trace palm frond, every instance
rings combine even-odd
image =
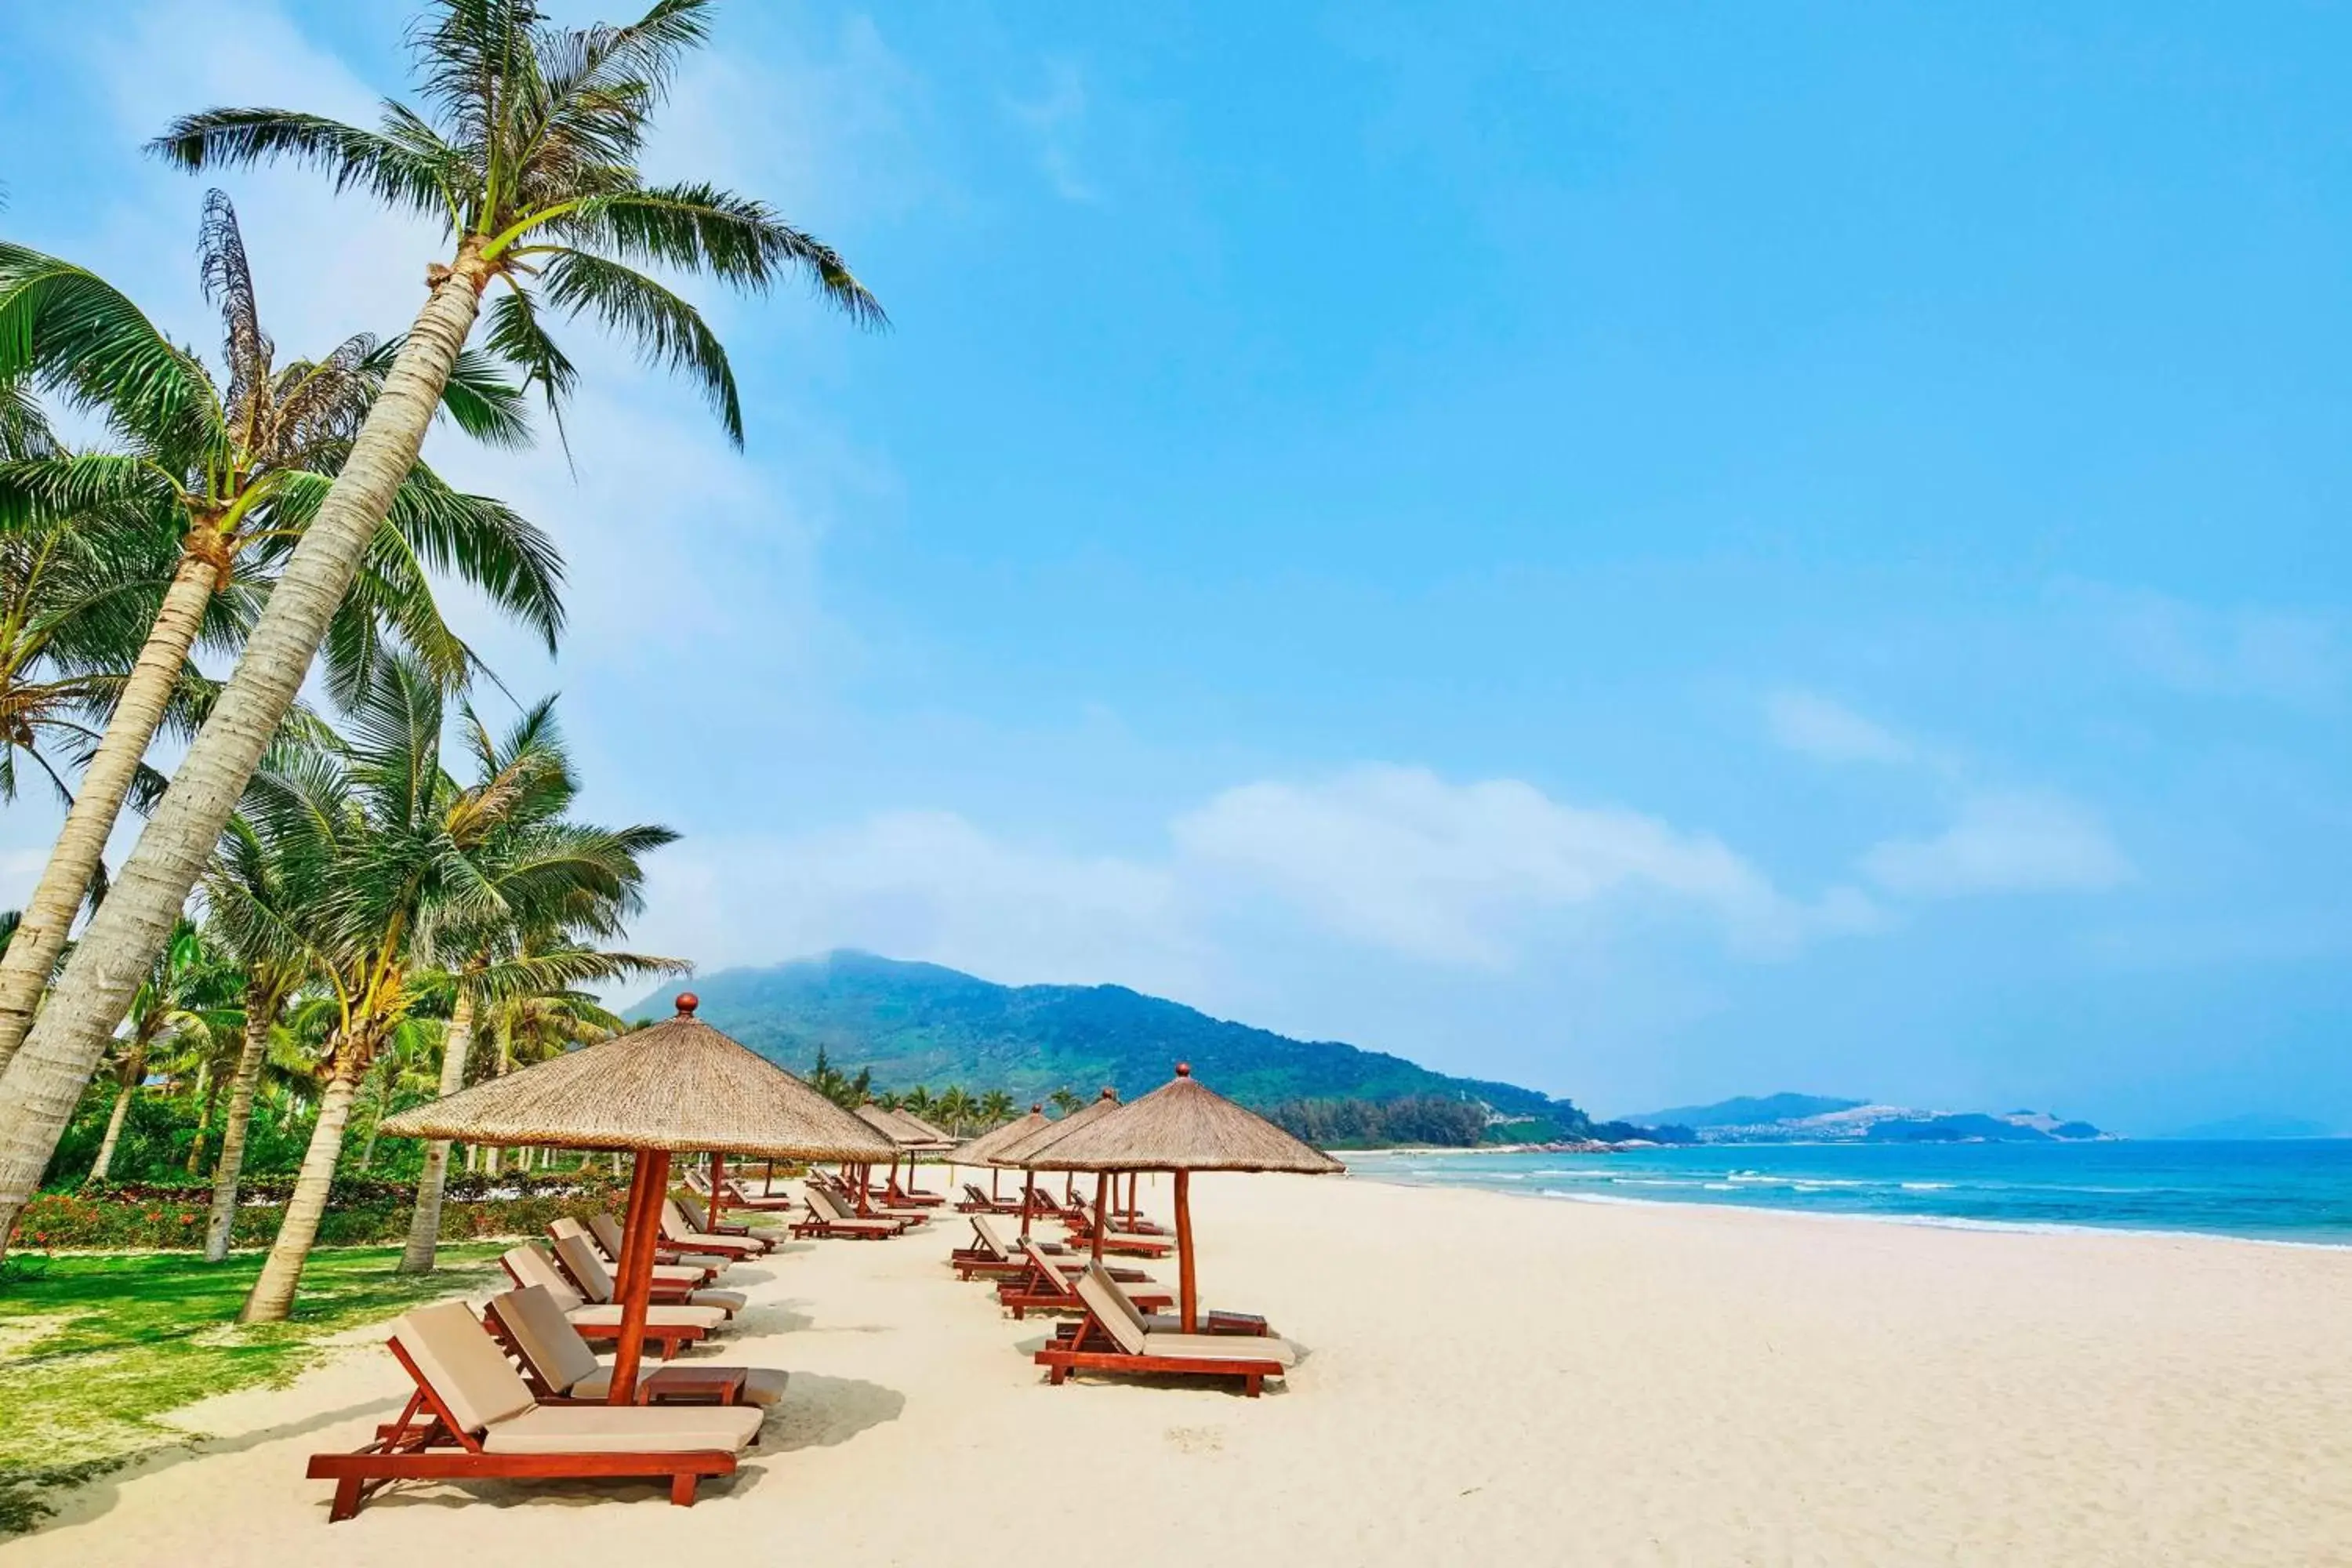
[[[358,188],[394,208],[446,220],[456,203],[455,175],[462,174],[454,156],[436,158],[404,137],[368,132],[325,117],[274,108],[217,109],[179,118],[147,149],[184,171],[194,173],[221,167],[247,167],[286,159],[330,174],[337,192]]]
[[[736,447],[744,444],[740,397],[725,350],[694,307],[647,276],[611,261],[574,250],[557,255],[547,266],[545,279],[547,303],[575,318],[587,313],[609,329],[634,341],[642,360],[697,382]]]

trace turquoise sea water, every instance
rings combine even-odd
[[[2060,1226],[2205,1233],[2279,1241],[2352,1246],[2352,1140],[2229,1142],[2123,1142],[2082,1144],[1802,1145],[1706,1146],[1597,1155],[1543,1153],[1346,1153],[1350,1171],[1367,1179],[1480,1187],[1561,1199],[1715,1204],[1780,1208],[1958,1225]]]

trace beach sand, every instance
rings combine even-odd
[[[740,1474],[678,1510],[646,1486],[404,1486],[331,1528],[327,1486],[301,1477],[309,1452],[353,1447],[400,1403],[405,1382],[372,1333],[289,1389],[236,1394],[183,1413],[200,1451],[151,1462],[80,1492],[46,1530],[0,1547],[5,1564],[650,1564],[715,1562],[882,1564],[1115,1563],[1121,1568],[1409,1563],[2352,1563],[2352,1251],[2095,1233],[2023,1234],[1693,1207],[1600,1205],[1339,1179],[1218,1176],[1195,1182],[1203,1303],[1263,1312],[1309,1354],[1260,1401],[1215,1389],[1088,1382],[1051,1388],[1025,1354],[1049,1329],[1001,1316],[984,1285],[957,1283],[942,1258],[969,1231],[951,1213],[905,1240],[809,1244],[730,1274],[755,1303],[710,1358],[790,1368],[792,1388]],[[1145,1182],[1146,1206],[1166,1215],[1166,1183]]]

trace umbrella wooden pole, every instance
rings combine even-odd
[[[992,1177],[991,1193],[992,1203],[1002,1202],[1000,1189],[1001,1169],[992,1166],[991,1171]]]
[[[713,1151],[709,1158],[709,1191],[706,1228],[714,1235],[718,1234],[723,1205],[723,1185],[725,1178],[724,1153],[720,1151]]]
[[[1034,1171],[1024,1171],[1024,1181],[1022,1209],[1021,1238],[1024,1243],[1029,1239],[1035,1196],[1035,1185]]]
[[[1110,1179],[1108,1173],[1097,1173],[1095,1208],[1095,1219],[1090,1250],[1092,1260],[1099,1262],[1103,1255],[1104,1239],[1109,1217],[1108,1211],[1108,1189]]]
[[[635,1156],[619,1289],[622,1319],[607,1398],[608,1405],[627,1405],[633,1402],[643,1342],[660,1222],[661,1204],[667,1189],[669,1157],[666,1150],[639,1150]]]
[[[1194,1255],[1189,1204],[1189,1171],[1179,1169],[1174,1173],[1174,1207],[1177,1247],[1179,1252],[1181,1320],[1181,1332],[1188,1334],[1197,1333],[1197,1300]]]

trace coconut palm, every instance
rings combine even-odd
[[[390,353],[371,336],[352,336],[319,361],[276,364],[234,210],[217,190],[205,202],[199,245],[204,291],[222,311],[226,388],[194,353],[173,343],[125,296],[86,269],[23,247],[0,243],[1,374],[21,371],[109,424],[116,448],[31,456],[0,467],[0,521],[82,518],[85,529],[123,532],[151,558],[126,577],[124,608],[143,613],[143,635],[42,877],[26,906],[23,946],[0,962],[0,1069],[19,1044],[133,779],[198,638],[233,652],[257,606],[225,618],[218,598],[239,577],[264,582],[284,561],[320,503],[390,366]],[[451,568],[553,645],[562,620],[559,562],[547,537],[498,501],[456,493],[420,463],[405,478],[327,636],[331,685],[347,692],[388,630],[455,685],[471,673],[472,656],[438,615],[425,563]],[[453,376],[443,403],[461,427],[496,445],[527,440],[521,394],[476,355]]]
[[[614,1032],[621,1023],[574,988],[583,984],[687,970],[683,961],[599,949],[592,943],[615,939],[640,905],[639,858],[676,837],[667,828],[642,826],[613,832],[565,821],[579,787],[549,700],[531,709],[504,736],[495,736],[469,709],[461,726],[484,798],[502,801],[503,821],[477,858],[499,898],[495,908],[470,921],[450,921],[438,934],[438,944],[453,963],[451,1021],[442,1058],[439,1090],[445,1097],[465,1087],[470,1047],[479,1021],[488,1024],[500,1071],[548,1050]],[[420,1272],[433,1268],[449,1143],[429,1142],[401,1271]]]
[[[979,1098],[974,1108],[976,1118],[986,1128],[992,1128],[1013,1120],[1015,1110],[1015,1101],[1009,1092],[1002,1089],[989,1090]]]
[[[1049,1101],[1062,1114],[1066,1115],[1083,1107],[1086,1102],[1085,1098],[1066,1085],[1056,1088],[1048,1097]]]
[[[232,1074],[205,1237],[206,1261],[224,1261],[229,1249],[251,1115],[270,1048],[287,1004],[311,973],[312,954],[298,934],[303,911],[297,900],[299,868],[289,866],[243,816],[232,817],[205,886],[209,939],[234,962],[244,980],[241,1011],[241,1047]]]
[[[936,1117],[949,1132],[960,1136],[973,1115],[975,1101],[962,1086],[950,1086],[940,1093],[934,1103]]]
[[[136,994],[125,1032],[115,1047],[117,1091],[100,1144],[86,1181],[93,1184],[107,1182],[131,1101],[143,1085],[154,1058],[174,1045],[208,1044],[222,1028],[235,1026],[222,1006],[225,993],[234,992],[218,962],[206,950],[195,925],[184,920]]]
[[[855,320],[879,324],[881,310],[837,254],[757,202],[701,183],[647,184],[635,162],[677,63],[707,38],[707,0],[662,0],[634,25],[572,29],[548,25],[534,0],[437,0],[412,33],[426,110],[391,104],[373,132],[276,108],[213,110],[178,121],[155,145],[163,157],[189,171],[292,159],[399,210],[443,223],[455,248],[425,271],[429,293],[338,474],[281,576],[213,716],[190,749],[156,812],[0,1088],[0,1237],[5,1237],[149,957],[159,948],[327,634],[332,615],[412,467],[490,286],[504,289],[491,308],[488,348],[523,371],[553,407],[572,389],[577,371],[550,332],[549,316],[585,317],[631,340],[646,358],[695,379],[738,444],[741,413],[726,352],[694,307],[638,267],[708,275],[743,290],[762,292],[786,275],[803,275]]]
[[[474,784],[461,786],[443,767],[444,695],[428,672],[408,655],[386,655],[352,710],[352,735],[338,749],[284,753],[285,770],[257,775],[247,808],[293,870],[294,902],[302,911],[298,934],[336,1007],[327,1045],[329,1074],[311,1137],[277,1239],[239,1317],[242,1321],[278,1321],[286,1316],[323,1211],[354,1097],[373,1055],[411,1015],[429,966],[446,942],[491,926],[507,910],[562,901],[545,891],[549,885],[593,879],[564,846],[579,836],[622,843],[658,843],[670,836],[659,828],[598,833],[549,815],[548,792],[520,788],[513,775],[491,770]],[[628,900],[641,877],[631,850],[607,848],[606,864],[621,882],[606,896]],[[562,962],[541,957],[543,971]]]

